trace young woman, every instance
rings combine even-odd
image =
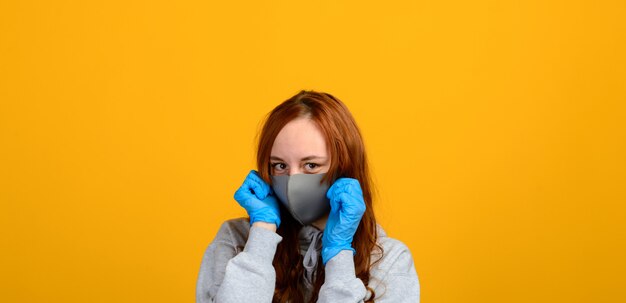
[[[363,141],[356,123],[345,105],[331,94],[312,91],[302,91],[275,108],[268,116],[260,135],[257,156],[257,171],[251,171],[234,195],[235,200],[247,211],[249,218],[232,219],[223,223],[215,238],[204,254],[197,282],[196,299],[197,303],[214,302],[281,302],[285,303],[318,302],[350,303],[355,302],[419,302],[420,288],[410,251],[402,242],[387,236],[382,228],[377,225],[372,206],[372,188]]]

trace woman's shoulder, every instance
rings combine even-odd
[[[242,218],[235,218],[224,221],[221,225],[213,242],[225,242],[237,246],[245,245],[248,237],[250,228],[250,224],[248,218],[240,217]]]
[[[377,242],[383,249],[382,259],[379,253],[373,260],[381,259],[377,262],[379,268],[384,270],[393,267],[409,267],[414,264],[409,247],[405,243],[398,239],[389,236],[383,228],[378,224],[377,232],[378,236]]]
[[[404,250],[404,249],[408,250],[408,247],[400,240],[389,236],[385,230],[383,229],[381,225],[377,225],[377,242],[381,245],[385,247],[387,247],[399,250]]]
[[[387,296],[387,300],[394,301],[401,299],[419,302],[420,290],[419,280],[411,253],[407,245],[398,239],[390,237],[379,225],[377,229],[378,233],[377,243],[383,248],[383,254],[373,258],[370,273],[371,273],[369,287],[373,288],[377,297],[382,296]]]

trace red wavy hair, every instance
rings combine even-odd
[[[376,251],[382,257],[382,247],[377,244],[376,221],[372,205],[373,188],[368,166],[365,148],[360,130],[348,109],[341,101],[328,93],[302,90],[297,94],[280,104],[269,113],[262,128],[258,142],[257,161],[257,168],[261,178],[271,185],[270,172],[270,154],[275,139],[281,129],[289,122],[297,118],[306,117],[315,122],[325,136],[331,159],[331,163],[324,181],[329,183],[340,177],[348,177],[357,179],[361,185],[366,206],[366,210],[353,239],[353,246],[356,250],[355,261],[356,276],[361,279],[371,294],[366,302],[374,302],[375,293],[368,285],[370,278],[370,266],[379,261],[381,257],[372,262],[372,252]],[[304,275],[303,258],[299,252],[299,232],[302,227],[281,204],[281,225],[276,232],[283,237],[277,248],[273,263],[276,273],[276,286],[272,302],[283,303],[304,303],[304,294],[300,284]],[[320,255],[313,283],[314,287],[310,302],[316,302],[320,288],[324,282],[324,267]]]

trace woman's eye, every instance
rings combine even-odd
[[[313,169],[317,168],[320,165],[313,163],[308,163],[304,165],[307,167],[307,168],[312,170]]]
[[[286,165],[283,163],[275,163],[272,165],[274,169],[278,170],[282,170],[286,168]]]

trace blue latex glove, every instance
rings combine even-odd
[[[343,250],[350,250],[356,255],[356,251],[352,246],[353,237],[366,208],[361,187],[357,179],[350,178],[340,178],[333,183],[327,192],[327,196],[330,201],[331,210],[324,231],[322,241],[322,257],[324,265],[333,257]]]
[[[270,187],[258,174],[255,170],[251,170],[241,186],[234,194],[234,198],[247,212],[250,217],[250,224],[260,221],[260,222],[273,223],[278,227],[281,221],[280,218],[279,204]]]

